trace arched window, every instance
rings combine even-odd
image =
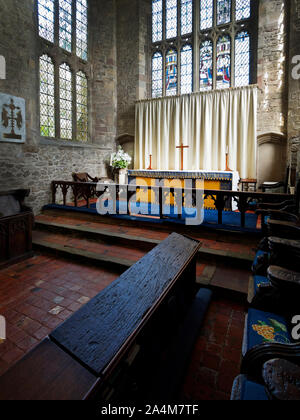
[[[177,36],[177,0],[166,0],[166,37],[167,39],[174,38]]]
[[[83,59],[83,60],[87,60],[88,56],[88,27],[87,4],[87,0],[77,0],[76,19],[76,50],[77,56]]]
[[[255,64],[257,59],[257,31],[258,1],[254,0],[152,0],[152,43],[151,47],[152,69],[152,96],[167,96],[177,94],[190,92],[190,85],[194,91],[203,91],[248,85],[256,82]],[[157,80],[163,78],[163,85],[162,92],[157,89]],[[162,59],[163,73],[159,72],[159,78],[156,77],[161,64]],[[186,45],[191,45],[191,52],[184,49]],[[157,50],[161,55],[156,60]],[[172,55],[168,55],[170,51],[174,51]]]
[[[72,0],[59,0],[59,46],[70,52],[72,51]]]
[[[213,45],[212,41],[208,40],[202,43],[200,47],[200,91],[206,91],[211,90],[213,86]]]
[[[72,111],[72,73],[69,66],[65,63],[60,66],[59,73],[59,80],[60,102],[60,135],[62,139],[72,140],[73,136]]]
[[[55,137],[55,114],[54,95],[55,97],[54,88],[54,65],[51,58],[47,55],[43,55],[40,59],[39,66],[40,64],[40,130],[41,136],[48,137]]]
[[[39,31],[39,35],[43,38],[51,42],[54,42],[54,0],[39,0],[38,3],[38,9]]]
[[[46,55],[39,56],[40,66],[40,118],[41,136],[52,137],[58,139],[87,142],[89,137],[88,110],[88,75],[90,71],[88,60],[88,0],[37,0],[39,35],[46,51],[53,57],[53,61]],[[60,65],[54,63],[65,63]]]
[[[175,49],[171,49],[167,52],[166,57],[166,70],[165,68],[166,76],[166,95],[168,96],[172,96],[177,94],[177,84],[178,80],[177,73],[177,52]]]
[[[184,35],[192,33],[193,29],[193,0],[181,0],[181,35]]]
[[[88,89],[87,78],[85,74],[81,71],[76,74],[76,95],[77,129],[77,140],[85,142],[88,140]]]
[[[222,89],[230,87],[231,73],[231,42],[229,36],[226,35],[219,38],[217,42],[217,83],[216,85],[217,89]]]
[[[217,24],[220,25],[226,24],[230,22],[231,20],[231,0],[217,0]]]
[[[152,96],[153,98],[162,96],[163,90],[163,58],[161,52],[157,52],[153,55],[152,60]]]
[[[163,35],[163,0],[153,0],[152,5],[152,42],[157,42],[162,40]]]
[[[181,86],[181,94],[184,94],[191,93],[193,89],[193,53],[192,46],[190,45],[185,45],[181,50],[181,76],[180,80]]]
[[[244,86],[249,84],[250,78],[250,37],[248,32],[244,32],[237,33],[235,40],[235,86]]]

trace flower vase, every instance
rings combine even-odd
[[[115,183],[121,185],[125,185],[127,182],[127,169],[117,169],[115,175]]]

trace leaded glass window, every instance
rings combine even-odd
[[[59,46],[70,52],[72,51],[72,0],[59,0]]]
[[[163,58],[161,52],[157,52],[153,55],[152,60],[152,96],[153,98],[157,97],[161,97],[163,93]]]
[[[241,32],[237,34],[235,41],[235,86],[244,86],[249,84],[250,80],[250,38],[248,32]]]
[[[88,15],[87,0],[77,0],[76,7],[76,55],[84,60],[87,60],[88,56]]]
[[[257,35],[258,24],[257,19],[259,2],[254,0],[152,0],[152,43],[151,47],[152,79],[151,97],[168,96],[188,93],[194,91],[209,91],[215,89],[225,89],[231,87],[248,85],[252,83],[256,83]]]
[[[236,0],[236,19],[237,21],[249,18],[251,13],[251,0]]]
[[[73,133],[72,114],[72,73],[69,66],[65,63],[60,66],[59,73],[59,78],[60,100],[60,135],[62,139],[72,140]]]
[[[193,27],[193,0],[181,0],[181,35],[192,33]]]
[[[213,0],[200,0],[200,29],[203,30],[207,29],[212,28],[213,24]]]
[[[200,49],[200,90],[203,91],[207,91],[212,89],[213,85],[213,46],[212,41],[209,41],[209,40],[202,43]]]
[[[223,36],[218,39],[217,46],[217,78],[216,85],[217,89],[222,89],[230,87],[230,83],[231,77],[230,79],[231,65],[231,42],[229,36]]]
[[[167,39],[176,37],[177,35],[177,0],[166,0],[166,37]]]
[[[43,38],[51,42],[54,42],[54,0],[39,0],[38,3],[38,11],[39,31],[39,35]]]
[[[217,24],[219,25],[229,23],[231,20],[231,0],[217,0]]]
[[[181,50],[181,94],[184,94],[191,93],[193,89],[193,50],[191,45],[185,45]]]
[[[172,49],[167,52],[166,57],[166,95],[169,96],[176,95],[177,93],[177,51],[174,49]]]
[[[77,120],[77,140],[85,142],[88,140],[88,90],[87,79],[86,75],[82,72],[78,72],[76,76],[76,98]]]
[[[152,42],[157,42],[162,40],[163,34],[163,0],[153,0],[152,5]]]
[[[37,0],[37,6],[39,29],[39,34],[41,38],[42,48],[47,51],[53,60],[47,55],[39,56],[40,70],[40,130],[41,136],[67,140],[87,142],[89,138],[88,76],[91,70],[88,61],[88,0]]]
[[[41,136],[50,137],[55,137],[55,116],[54,93],[54,65],[51,58],[47,55],[43,55],[40,59],[40,132]]]

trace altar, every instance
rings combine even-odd
[[[209,190],[224,190],[237,191],[240,177],[238,171],[169,171],[147,170],[128,170],[128,183],[140,186],[162,186],[172,188],[184,188],[186,180],[192,180],[191,188],[197,188],[202,189],[204,184],[204,189]],[[143,202],[154,202],[155,198],[153,192],[144,190],[137,191],[137,200]],[[206,209],[215,209],[214,201],[211,199],[206,199],[204,205]],[[171,196],[165,204],[174,204],[173,198]]]

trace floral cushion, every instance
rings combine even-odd
[[[256,346],[266,343],[276,343],[288,344],[293,343],[287,327],[285,319],[283,317],[276,315],[272,313],[265,312],[250,308],[248,312],[247,325],[246,343],[244,343],[246,352],[247,351]]]

